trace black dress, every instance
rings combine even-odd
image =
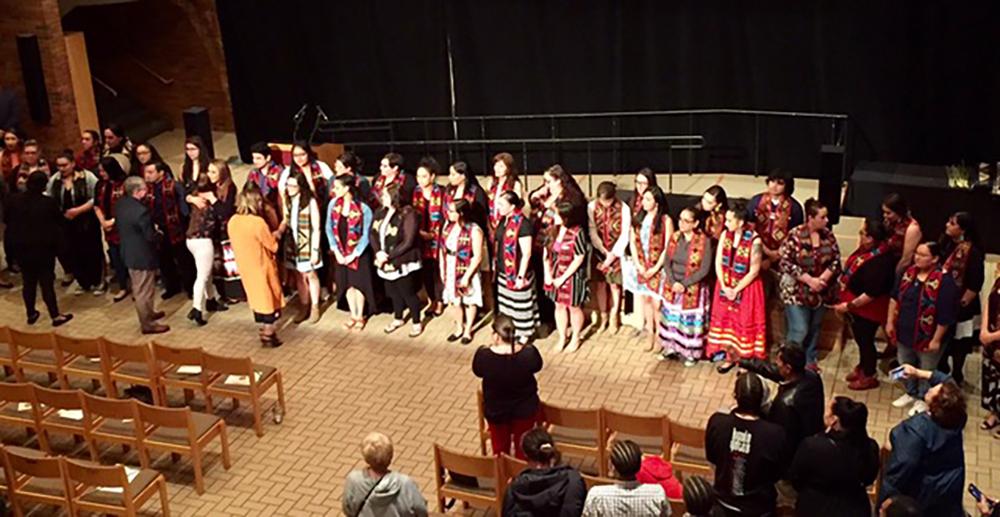
[[[374,278],[376,274],[373,264],[373,259],[370,247],[366,247],[364,253],[358,258],[356,270],[335,262],[334,272],[337,289],[337,304],[340,309],[347,310],[346,293],[349,288],[357,289],[362,293],[365,299],[366,316],[377,314],[377,307],[374,286]],[[346,216],[342,214],[336,214],[339,218],[337,239],[341,242],[347,242],[349,224]]]
[[[102,285],[104,266],[104,254],[100,224],[93,210],[89,210],[70,220],[64,220],[64,225],[67,248],[61,255],[66,265],[83,289],[95,289]],[[84,205],[94,199],[89,195],[85,177],[75,180],[71,189],[67,189],[60,183],[56,185],[57,198],[62,212]]]

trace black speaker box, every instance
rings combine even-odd
[[[40,123],[49,123],[51,119],[51,112],[42,64],[38,39],[35,34],[22,34],[17,36],[17,45],[25,89],[25,93],[30,115],[33,120]]]
[[[821,150],[821,162],[818,195],[819,201],[828,208],[829,225],[838,224],[841,211],[841,195],[845,166],[845,146],[833,145],[822,145]]]
[[[183,118],[186,137],[195,136],[199,136],[202,140],[208,153],[209,157],[214,158],[215,154],[208,109],[204,107],[194,106],[183,111]]]

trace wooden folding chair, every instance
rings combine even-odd
[[[510,456],[505,453],[501,453],[498,457],[500,461],[500,468],[501,478],[503,482],[498,491],[501,495],[506,493],[506,489],[510,484],[518,475],[529,467],[526,461]]]
[[[461,501],[466,505],[471,504],[478,507],[493,508],[497,515],[501,514],[504,493],[501,489],[505,484],[500,472],[501,464],[497,457],[473,456],[455,452],[434,444],[435,475],[438,511],[443,513],[446,508],[446,499],[450,498]],[[492,486],[483,487],[469,484],[456,480],[454,473],[463,477],[475,477],[481,482],[493,481]]]
[[[121,445],[126,453],[131,446],[136,449],[143,468],[149,468],[149,456],[143,445],[144,429],[140,418],[136,401],[132,399],[121,400],[96,396],[80,391],[83,401],[84,413],[85,437],[92,458],[100,458],[97,447],[98,442],[107,442]]]
[[[27,431],[29,438],[34,434],[38,438],[39,447],[46,452],[51,451],[47,438],[41,431],[41,421],[42,409],[37,399],[33,383],[0,383],[0,424],[9,427],[24,427]]]
[[[99,514],[109,514],[129,516],[135,516],[146,502],[159,492],[162,513],[164,517],[170,517],[165,477],[156,471],[149,469],[132,469],[119,464],[108,466],[66,458],[64,462],[70,497],[74,507],[74,515],[81,511]]]
[[[275,367],[261,365],[255,365],[250,357],[234,358],[215,355],[205,352],[203,356],[204,364],[203,368],[214,374],[219,374],[216,380],[208,387],[206,400],[209,411],[213,411],[213,396],[219,396],[233,399],[234,409],[238,407],[240,398],[249,401],[253,410],[255,432],[259,436],[263,436],[261,397],[270,387],[276,386],[278,400],[275,412],[275,422],[279,423],[286,410],[281,374]]]
[[[668,460],[671,453],[669,419],[665,416],[641,416],[622,413],[602,408],[602,415],[606,440],[602,449],[601,476],[608,476],[610,471],[608,464],[610,450],[616,440],[630,440],[636,443],[642,450],[644,455],[656,455]]]
[[[549,404],[543,401],[541,404],[544,426],[551,435],[558,449],[565,455],[573,455],[593,458],[596,464],[596,472],[600,472],[603,455],[603,450],[605,441],[602,419],[602,411],[598,409],[570,409]]]
[[[4,447],[2,453],[8,488],[8,495],[16,516],[20,517],[25,515],[25,504],[43,504],[65,508],[67,512],[72,512],[68,483],[62,457],[44,457],[34,453],[26,454],[15,448]]]
[[[16,347],[12,342],[8,326],[0,326],[0,365],[3,369],[5,379],[12,374],[16,374]]]
[[[146,430],[143,443],[146,450],[153,449],[165,450],[171,453],[173,459],[179,454],[190,456],[193,464],[196,490],[199,495],[204,493],[203,466],[204,449],[218,436],[221,445],[223,466],[227,471],[231,466],[228,441],[225,422],[218,416],[202,413],[192,412],[190,408],[166,408],[137,402],[142,425]]]
[[[75,442],[83,442],[86,437],[86,431],[83,401],[80,390],[58,390],[34,386],[35,395],[42,408],[40,416],[40,427],[39,434],[45,436],[46,442],[51,444],[50,433],[54,432],[72,435]],[[93,461],[97,461],[96,457],[92,456]]]
[[[204,352],[201,347],[191,348],[175,348],[152,341],[153,356],[160,374],[161,400],[168,401],[166,390],[170,388],[183,389],[185,403],[190,403],[195,391],[200,392],[207,400],[208,394],[208,386],[218,378],[218,374],[210,374],[203,366],[203,358]]]
[[[47,374],[50,383],[54,383],[60,380],[61,369],[65,364],[65,360],[55,344],[54,334],[50,333],[44,333],[24,332],[9,328],[9,334],[12,342],[16,348],[17,354],[17,361],[15,367],[15,375],[19,382],[24,382],[26,370],[41,372]]]
[[[682,499],[676,499],[668,498],[668,501],[671,508],[671,515],[679,517],[687,514],[687,509],[685,501]]]
[[[490,435],[486,419],[485,418],[485,405],[483,391],[480,389],[477,390],[478,434],[480,445],[480,450],[482,455],[487,455],[487,443],[490,439]]]
[[[119,382],[148,387],[152,393],[153,402],[157,405],[163,405],[158,380],[160,376],[157,370],[150,346],[147,344],[131,345],[119,343],[102,338],[104,346],[105,360],[107,366],[110,391],[108,396],[116,398],[120,395],[117,386]]]
[[[714,475],[714,468],[705,456],[705,430],[681,424],[669,419],[669,436],[671,441],[670,460],[674,470],[707,477],[711,479]]]
[[[609,485],[614,485],[617,481],[611,478],[599,476],[592,476],[584,473],[580,473],[585,483],[586,487],[588,491],[596,486]]]
[[[100,388],[104,389],[105,396],[112,396],[108,374],[110,368],[105,363],[106,358],[103,349],[103,341],[98,338],[77,338],[55,333],[55,343],[57,348],[66,359],[61,372],[63,386],[70,386],[70,376],[83,378],[91,381],[93,390]]]

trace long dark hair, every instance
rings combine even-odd
[[[289,179],[294,179],[299,187],[299,194],[300,198],[299,203],[299,209],[302,210],[308,207],[310,203],[315,197],[309,181],[303,172],[299,169],[290,171]],[[284,199],[286,206],[292,207],[291,198],[286,188],[284,195]]]
[[[653,234],[663,232],[663,216],[667,214],[669,209],[665,195],[660,187],[654,186],[650,186],[643,195],[647,194],[652,195],[657,205],[653,230]],[[641,228],[643,221],[647,214],[645,208],[640,208],[640,210],[633,219],[633,227],[637,229]]]
[[[973,246],[978,247],[979,241],[979,237],[975,222],[971,213],[966,211],[960,211],[952,214],[951,218],[954,218],[956,223],[963,231],[965,240],[971,242]],[[951,247],[951,238],[942,232],[939,242],[947,248]]]
[[[454,169],[458,173],[464,176],[467,189],[474,192],[476,189],[483,190],[477,179],[475,174],[465,161],[458,161],[451,164],[450,168]]]
[[[519,171],[512,155],[506,152],[502,152],[495,155],[492,160],[492,165],[495,167],[496,162],[502,162],[506,167],[507,171],[502,188],[505,191],[513,189],[519,178]],[[491,185],[495,187],[496,179],[495,170],[491,175]]]
[[[717,210],[723,214],[727,211],[729,206],[727,193],[721,185],[714,185],[705,190],[705,192],[711,194],[718,204]]]
[[[133,171],[137,171],[141,174],[141,168],[145,165],[156,163],[163,163],[168,174],[172,177],[172,170],[163,158],[157,148],[152,144],[148,142],[142,142],[134,145],[131,159]],[[150,159],[144,164],[139,163],[138,154],[139,147],[147,147],[150,151]],[[197,179],[196,177],[193,181]]]
[[[186,149],[187,145],[193,145],[199,149],[198,163],[199,165],[199,174],[206,172],[211,159],[201,138],[196,135],[192,135],[185,140],[185,150],[184,159],[182,167],[182,173],[181,182],[186,185],[192,184],[198,179],[192,177],[194,167],[193,162],[187,154]]]
[[[124,181],[127,175],[118,160],[111,156],[106,156],[100,160],[99,165],[108,175],[109,181],[116,182]]]

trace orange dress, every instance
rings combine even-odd
[[[278,273],[275,255],[278,249],[278,244],[264,219],[258,216],[237,214],[232,216],[228,224],[229,238],[250,308],[257,314],[272,314],[280,310],[285,305]]]

